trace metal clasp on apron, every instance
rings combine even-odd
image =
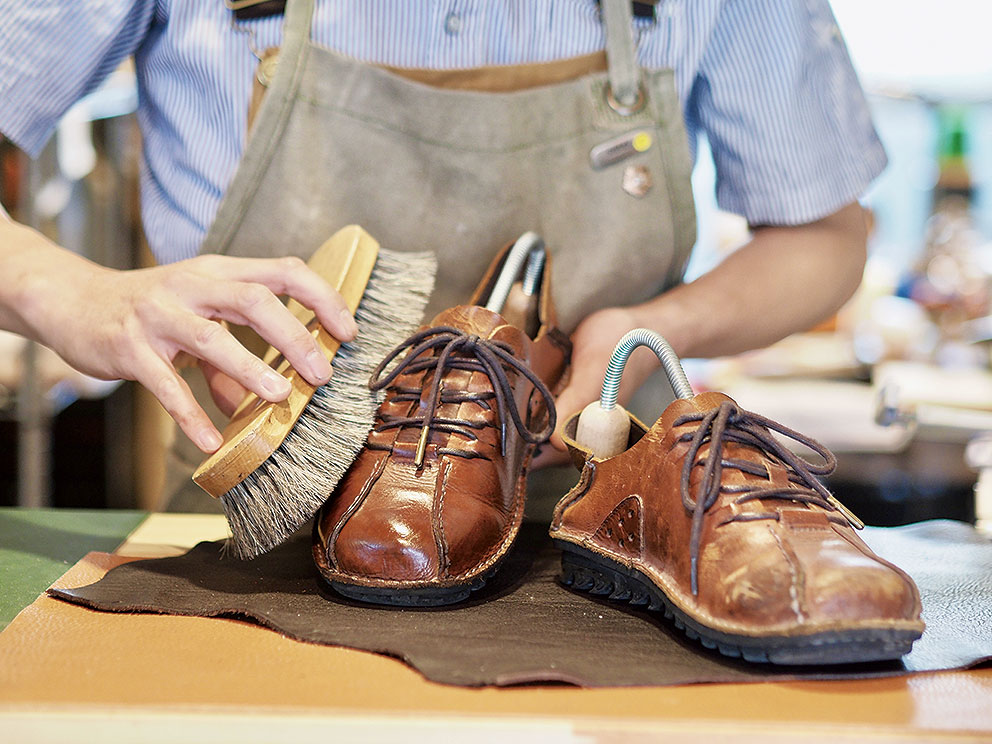
[[[615,112],[623,116],[630,116],[642,110],[646,102],[646,95],[642,85],[638,85],[635,98],[632,103],[626,104],[618,100],[614,95],[612,87],[608,82],[605,87],[605,95],[607,103]]]

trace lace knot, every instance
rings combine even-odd
[[[376,431],[417,425],[421,430],[415,456],[416,468],[423,465],[427,445],[432,430],[441,430],[474,440],[478,437],[470,430],[480,425],[463,419],[448,419],[438,415],[438,407],[443,402],[482,402],[495,398],[500,427],[500,453],[506,455],[506,429],[508,419],[525,441],[536,444],[547,439],[554,430],[556,420],[553,396],[537,375],[518,359],[508,344],[483,338],[449,326],[439,326],[419,331],[392,350],[372,373],[368,386],[374,391],[389,387],[402,373],[434,373],[429,385],[423,416],[392,417],[377,426]],[[524,377],[542,397],[549,415],[548,425],[538,433],[530,430],[517,409],[508,372]],[[492,384],[492,392],[466,393],[455,390],[445,399],[444,377],[449,368],[484,373]],[[475,452],[446,448],[444,453],[465,457],[482,457]],[[384,376],[385,369],[406,349],[408,353]]]

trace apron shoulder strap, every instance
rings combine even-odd
[[[639,66],[634,42],[632,6],[630,0],[600,0],[606,37],[606,51],[608,63],[609,93],[622,107],[635,107],[641,96]]]

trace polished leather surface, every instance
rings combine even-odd
[[[484,576],[503,558],[518,533],[524,511],[526,472],[536,445],[522,437],[508,415],[501,416],[492,378],[480,370],[464,368],[472,353],[464,350],[453,355],[454,364],[440,371],[435,368],[405,370],[390,385],[366,447],[319,514],[314,535],[314,560],[326,579],[354,586],[401,589],[458,587]],[[560,386],[568,361],[568,341],[556,330],[548,280],[544,282],[534,312],[537,329],[533,339],[502,316],[480,307],[506,254],[505,248],[482,280],[470,303],[438,313],[428,328],[451,328],[453,332],[500,345],[552,390]],[[536,433],[547,426],[549,409],[530,381],[505,364],[509,395],[506,405],[515,407],[526,428]],[[420,466],[415,458],[423,431],[420,425],[388,426],[389,421],[432,418],[440,422],[460,422],[454,425],[431,425]],[[442,375],[438,406],[430,406],[430,388],[435,375]],[[437,349],[428,349],[416,359],[438,354]]]
[[[798,500],[810,492],[789,479],[796,474],[775,457],[739,440],[723,442],[721,493],[703,515],[698,552],[698,593],[692,591],[690,546],[693,516],[680,491],[683,466],[697,422],[679,423],[680,417],[712,411],[733,400],[719,393],[705,393],[688,400],[675,400],[650,430],[624,452],[604,460],[595,459],[571,441],[572,454],[583,458],[583,471],[578,485],[557,505],[551,528],[553,538],[570,542],[644,574],[685,613],[707,627],[722,633],[755,637],[799,636],[822,632],[867,629],[922,630],[920,598],[915,584],[902,570],[876,556],[837,509],[785,498],[739,499],[746,490],[779,487]],[[705,468],[698,466],[710,450],[708,438],[698,452],[688,484],[690,494],[699,494]],[[754,462],[762,476],[726,464],[735,460]],[[565,429],[574,436],[576,421],[571,419]]]

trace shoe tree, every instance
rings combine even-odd
[[[665,339],[659,334],[643,328],[630,331],[618,342],[613,352],[605,374],[600,399],[591,403],[584,408],[579,417],[575,440],[599,459],[612,457],[627,449],[630,432],[630,414],[616,402],[622,373],[632,352],[639,346],[647,346],[655,352],[662,364],[677,397],[685,399],[695,396],[677,355]]]

